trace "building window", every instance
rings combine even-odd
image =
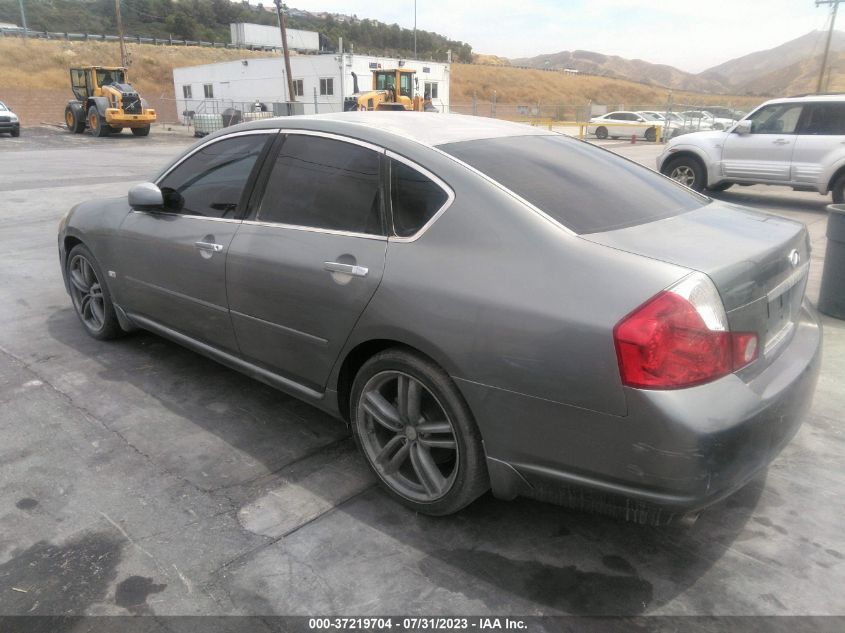
[[[186,99],[191,99],[192,97],[192,89],[191,85],[184,85],[183,88],[183,97]]]
[[[333,78],[320,78],[320,95],[325,96],[330,96],[334,94],[333,89]]]
[[[295,79],[293,82],[294,91],[294,95],[298,97],[304,96],[304,88],[302,79]]]
[[[425,82],[424,87],[424,94],[426,99],[438,99],[438,83],[434,82]]]
[[[213,88],[213,84],[204,84],[204,95],[206,99],[210,99],[214,98]]]

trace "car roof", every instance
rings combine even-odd
[[[841,93],[836,94],[816,94],[802,95],[773,99],[766,102],[767,103],[778,103],[801,102],[845,102],[845,94]]]
[[[484,117],[453,114],[390,111],[351,111],[353,112],[334,113],[277,118],[273,121],[280,127],[285,127],[285,121],[327,121],[347,125],[351,128],[367,128],[385,132],[429,146],[465,141],[518,136],[554,135],[554,132],[522,123],[516,123]]]

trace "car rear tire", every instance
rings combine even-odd
[[[653,128],[648,128],[645,132],[645,140],[649,142],[655,142],[656,140],[656,129],[652,127]]]
[[[76,314],[88,334],[97,340],[107,340],[116,338],[125,333],[119,323],[105,278],[95,258],[85,245],[77,244],[67,256],[66,268],[69,290]]]
[[[455,385],[446,373],[430,361],[414,353],[400,349],[388,349],[374,356],[361,367],[354,380],[350,402],[351,425],[355,441],[377,479],[390,496],[416,512],[436,516],[454,513],[471,503],[490,487],[481,437],[466,403]]]
[[[703,191],[706,181],[706,173],[704,167],[696,159],[684,156],[681,156],[668,161],[663,167],[661,173],[694,190],[699,192]]]
[[[13,137],[19,137],[21,133],[20,130],[20,128],[15,128],[17,129],[13,129],[10,133],[12,138]]]
[[[147,126],[135,128],[131,128],[132,130],[132,134],[136,136],[144,137],[149,135],[150,131],[150,127],[148,124]]]
[[[608,138],[608,131],[606,127],[600,126],[602,127],[598,127],[595,131],[595,135],[597,139],[603,140]]]
[[[845,203],[845,174],[842,174],[835,180],[832,189],[832,195],[833,203],[838,204]]]
[[[89,131],[93,137],[105,137],[109,135],[111,128],[107,125],[105,120],[97,110],[95,106],[92,105],[89,109],[87,119]]]

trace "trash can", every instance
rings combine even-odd
[[[829,214],[826,233],[827,243],[821,285],[818,308],[823,313],[836,318],[845,319],[845,204],[831,204],[827,208]]]

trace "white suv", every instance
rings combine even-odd
[[[821,95],[778,99],[766,102],[727,130],[690,133],[670,140],[657,160],[657,167],[660,172],[698,191],[707,190],[722,191],[734,184],[761,184],[784,185],[800,191],[816,191],[823,195],[832,192],[834,203],[845,203],[845,95]]]

